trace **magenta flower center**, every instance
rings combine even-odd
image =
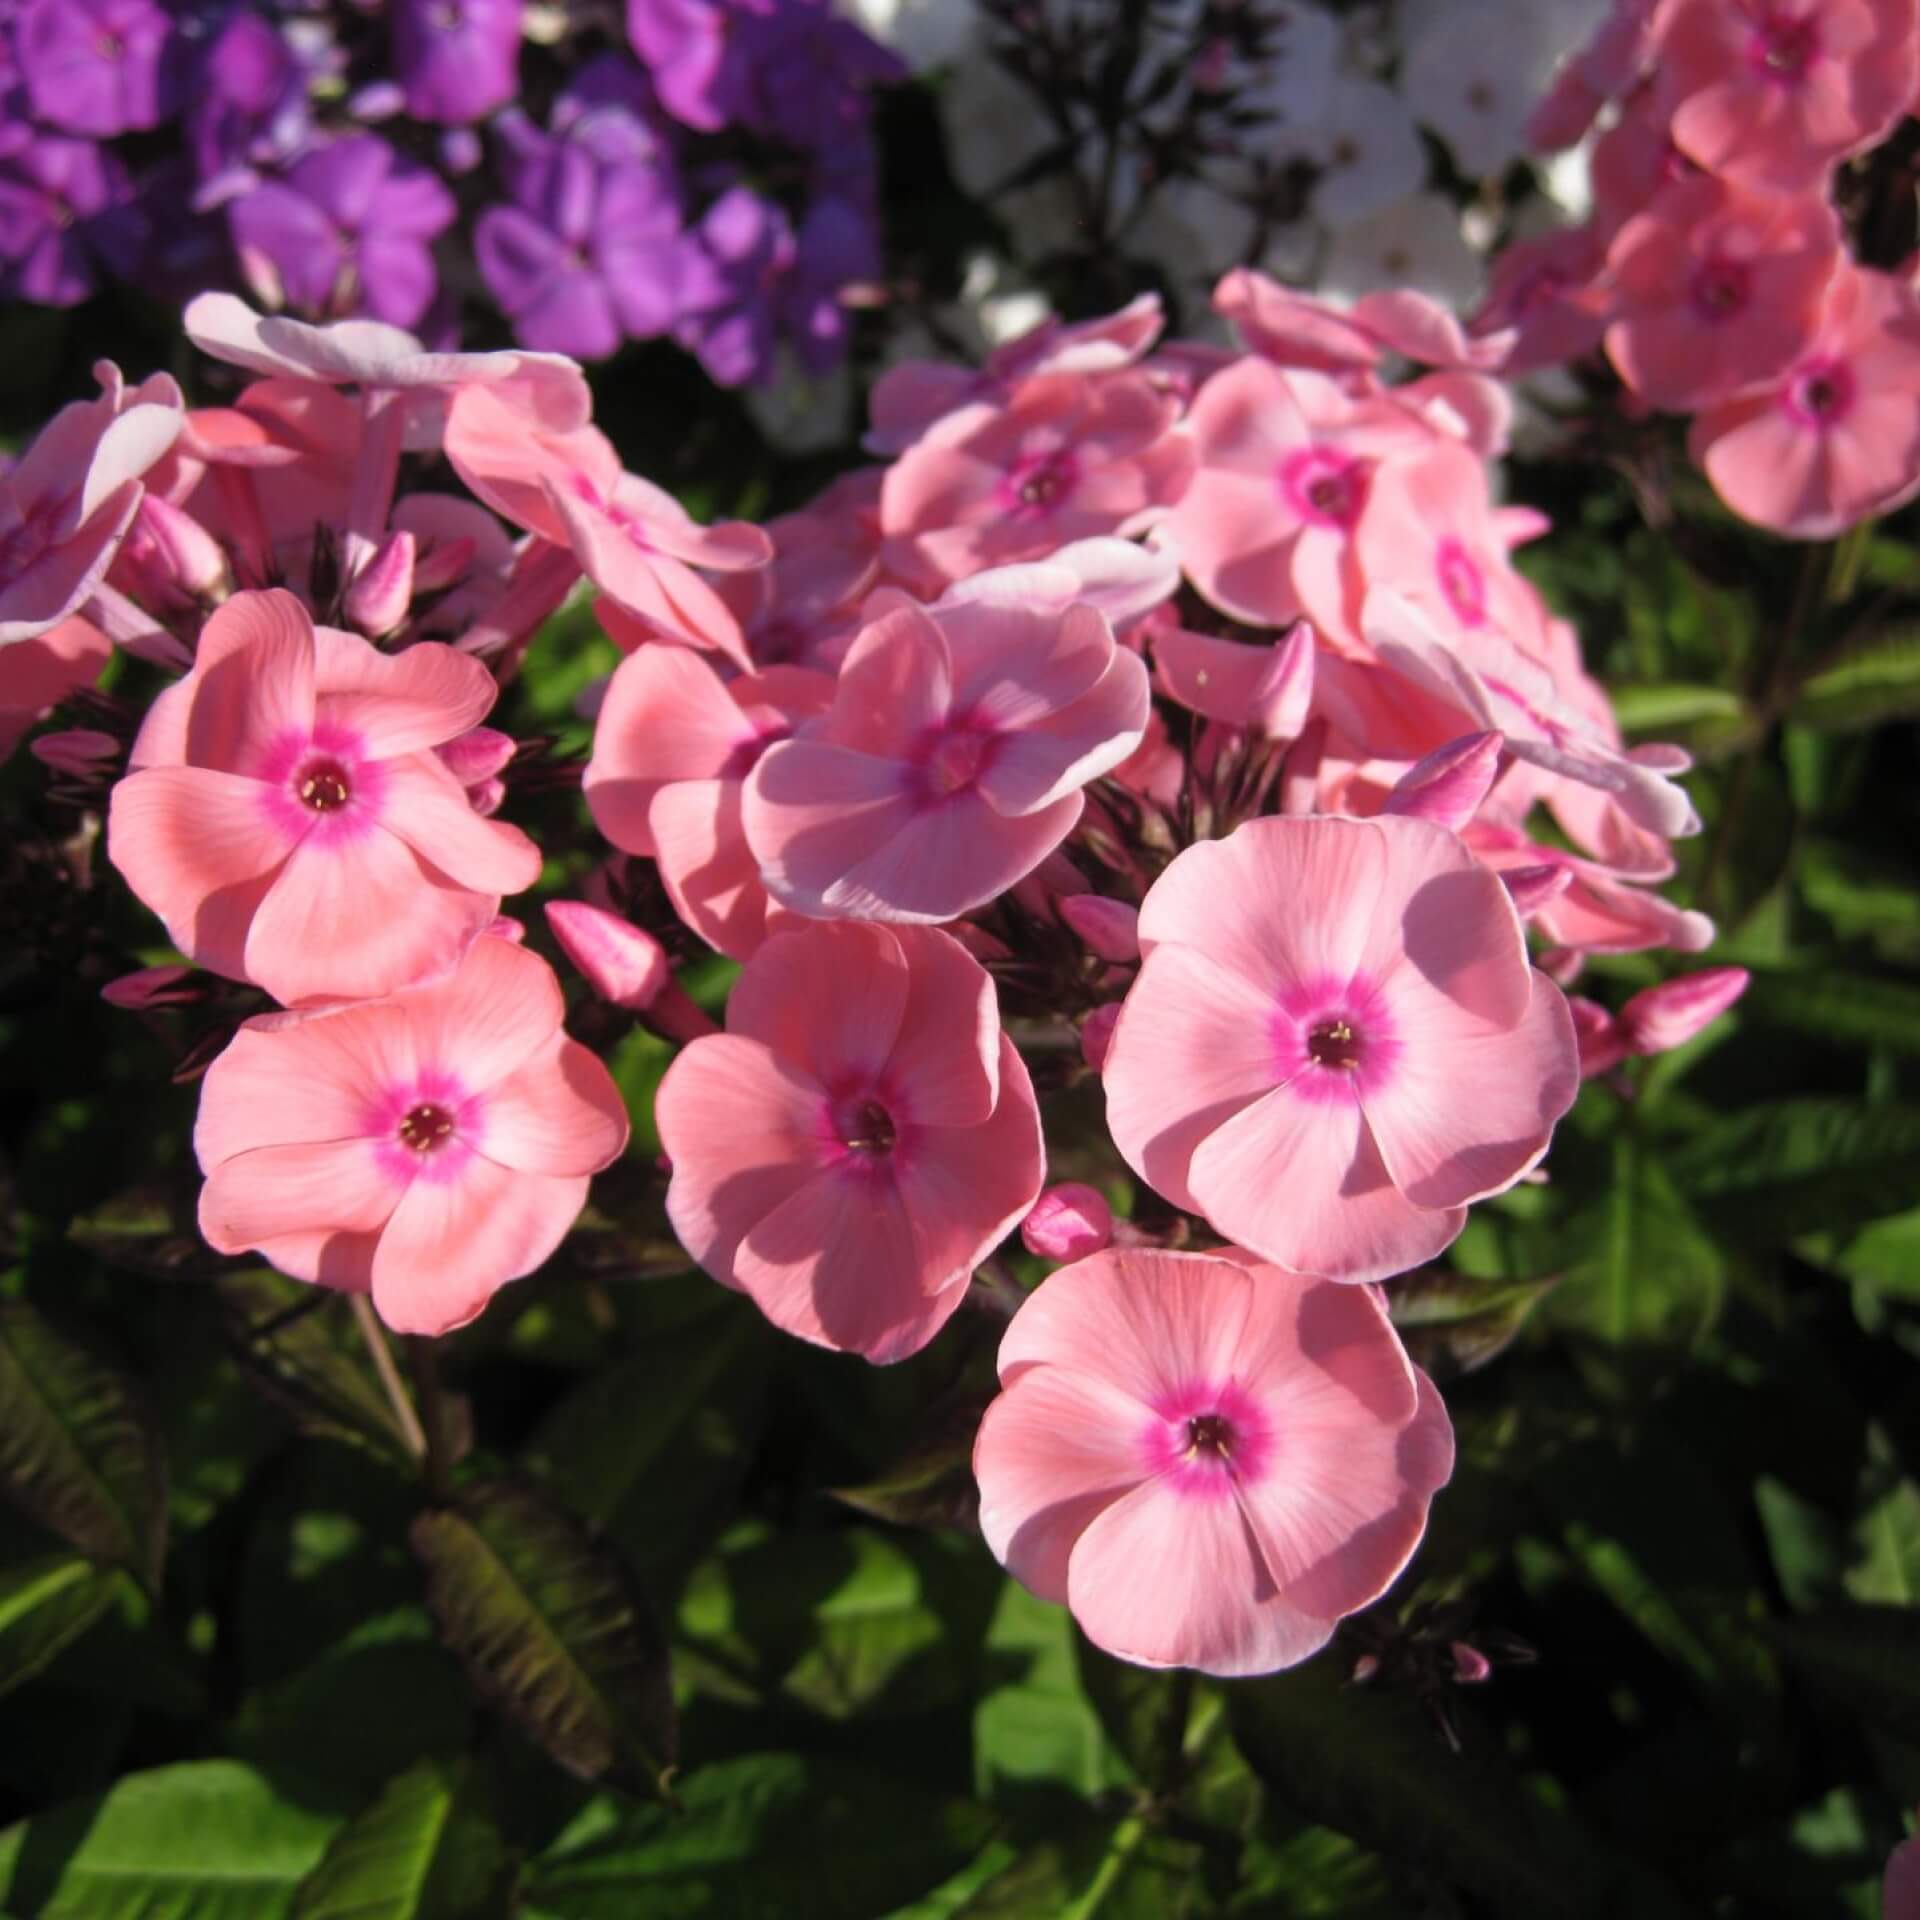
[[[897,1144],[898,1132],[892,1115],[880,1101],[869,1094],[841,1097],[832,1104],[830,1123],[835,1138],[846,1151],[872,1162],[884,1158]]]
[[[396,1130],[402,1144],[417,1154],[431,1154],[443,1147],[454,1135],[457,1124],[455,1116],[445,1107],[429,1102],[412,1106],[401,1119]]]
[[[1815,20],[1768,13],[1757,23],[1747,48],[1749,63],[1764,79],[1783,86],[1796,86],[1803,81],[1819,50]]]
[[[1732,318],[1747,306],[1751,292],[1751,272],[1743,263],[1716,257],[1705,261],[1694,273],[1689,289],[1691,301],[1698,315],[1705,321],[1716,324]]]
[[[1072,492],[1078,480],[1078,461],[1070,449],[1062,448],[1020,457],[1006,475],[1001,488],[1003,504],[1019,518],[1040,518],[1052,513]]]
[[[1367,499],[1369,464],[1330,447],[1311,447],[1291,455],[1281,468],[1280,487],[1283,496],[1301,518],[1313,525],[1346,531],[1352,527]]]
[[[992,762],[999,748],[999,734],[964,722],[928,730],[913,753],[909,790],[913,799],[922,806],[941,803],[973,790]]]
[[[1360,1043],[1353,1025],[1342,1017],[1310,1029],[1306,1045],[1308,1057],[1317,1065],[1331,1069],[1350,1072],[1360,1064]]]
[[[1313,1102],[1342,1103],[1362,1098],[1387,1086],[1400,1057],[1401,1041],[1385,996],[1371,979],[1361,974],[1345,982],[1329,979],[1296,985],[1280,993],[1271,1034],[1272,1062],[1276,1085],[1286,1085],[1297,1097]]]
[[[1276,1435],[1265,1410],[1240,1384],[1231,1380],[1194,1380],[1152,1405],[1152,1420],[1138,1439],[1149,1472],[1167,1476],[1180,1492],[1205,1499],[1229,1495],[1235,1482],[1248,1487],[1263,1477],[1274,1454]]]
[[[301,804],[315,813],[332,813],[347,805],[352,796],[352,789],[344,769],[336,761],[318,760],[302,769],[296,785],[296,791]]]
[[[1486,617],[1486,596],[1483,575],[1459,539],[1451,536],[1441,542],[1436,557],[1436,571],[1441,591],[1457,619],[1465,626],[1476,628],[1484,624]]]
[[[1854,380],[1850,370],[1841,360],[1821,359],[1806,364],[1792,376],[1785,393],[1786,410],[1804,425],[1823,429],[1834,424],[1850,410],[1855,394]]]

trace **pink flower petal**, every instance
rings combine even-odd
[[[1096,684],[1072,704],[1005,734],[979,780],[979,792],[1004,816],[1025,817],[1051,806],[1122,763],[1142,742],[1150,707],[1150,688],[1145,668],[1134,654],[1116,650]],[[1098,619],[1089,609],[1075,609],[1068,616],[1068,624],[1081,612]]]
[[[907,992],[887,1055],[907,1101],[907,1116],[917,1127],[962,1128],[979,1126],[994,1112],[1000,1096],[1001,1041],[997,1001],[991,976],[952,937],[930,929],[899,927],[890,933],[908,966]]]
[[[910,996],[909,959],[890,930],[874,925],[850,924],[834,927],[829,938],[814,932],[774,936],[761,951],[766,962],[743,974],[733,987],[727,1010],[727,1032],[758,1042],[826,1088],[857,1080],[867,1084],[878,1077],[894,1050]]]
[[[732,958],[744,960],[763,944],[771,919],[793,919],[771,901],[761,881],[759,865],[746,841],[739,781],[684,780],[655,791],[649,810],[651,840],[663,882],[677,914],[702,940]],[[613,843],[633,850],[631,840],[602,823]],[[599,790],[610,813],[620,785]]]
[[[324,1226],[330,1231],[373,1232],[386,1223],[404,1189],[384,1172],[373,1146],[363,1138],[261,1147],[226,1160],[211,1169],[199,1203],[200,1230],[215,1250],[235,1254],[258,1246],[263,1240]]]
[[[195,766],[255,776],[288,739],[303,739],[310,732],[316,711],[314,626],[305,608],[290,592],[278,589],[236,594],[211,617],[202,632],[191,678],[197,687],[186,728],[184,757]]]
[[[561,986],[551,967],[542,958],[511,942],[485,937],[473,941],[452,978],[409,992],[404,999],[408,1031],[421,1065],[453,1069],[467,1088],[485,1093],[506,1080],[543,1048],[561,1026],[565,1010]]]
[[[394,1045],[395,1018],[387,1008],[356,1008],[321,1023],[297,1024],[269,1034],[243,1027],[204,1075],[194,1134],[195,1151],[203,1171],[250,1150],[271,1146],[370,1139],[380,1130],[379,1096],[386,1086],[402,1080],[411,1067],[410,1051]]]
[[[320,691],[317,702],[318,717],[359,735],[365,758],[380,760],[415,753],[458,737],[477,725],[494,704],[499,688],[481,662],[439,642],[420,642],[390,656],[355,637],[322,630],[319,635]]]
[[[539,878],[541,851],[519,828],[477,814],[458,780],[434,755],[422,753],[383,763],[383,821],[391,832],[452,880],[479,893],[495,896],[520,892]]]
[[[629,1133],[628,1112],[607,1070],[593,1053],[557,1031],[545,1046],[485,1092],[480,1149],[488,1159],[521,1173],[555,1176],[589,1175],[610,1164],[624,1149]]]

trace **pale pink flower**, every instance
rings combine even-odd
[[[143,497],[142,479],[167,452],[180,432],[184,410],[178,386],[167,375],[157,375],[129,390],[116,367],[103,360],[94,369],[102,390],[97,398],[63,406],[9,470],[0,473],[0,647],[45,633],[76,612],[106,573]]]
[[[625,1108],[606,1068],[562,1030],[564,1003],[552,970],[539,957],[505,941],[483,937],[451,974],[379,1001],[243,1029],[204,1077],[195,1150],[207,1179],[198,1208],[202,1233],[223,1254],[253,1250],[297,1279],[367,1293],[387,1326],[404,1333],[442,1334],[475,1318],[498,1287],[539,1267],[564,1237],[586,1201],[590,1175],[617,1159],[629,1134]]]
[[[1697,164],[1727,179],[1773,194],[1818,190],[1835,163],[1874,144],[1911,108],[1920,71],[1920,41],[1914,0],[1671,0],[1659,16],[1655,77],[1662,98],[1671,105],[1673,139]]]
[[[1606,352],[1623,379],[1644,401],[1667,410],[1686,411],[1781,372],[1803,352],[1815,328],[1827,290],[1843,259],[1833,207],[1813,193],[1785,199],[1756,196],[1704,175],[1672,186],[1621,227],[1608,250],[1613,316],[1605,334]]]
[[[1423,821],[1391,816],[1376,819],[1264,818],[1180,853],[1148,892],[1141,911],[1142,970],[1125,1003],[1104,1070],[1110,1132],[1129,1165],[1175,1205],[1205,1216],[1218,1231],[1290,1270],[1358,1281],[1382,1279],[1433,1257],[1460,1232],[1470,1202],[1507,1189],[1539,1160],[1578,1086],[1574,1036],[1562,993],[1528,966],[1523,927],[1502,885],[1450,834]]]
[[[1151,706],[1147,675],[1137,656],[1117,647],[1107,618],[1092,604],[1002,603],[990,575],[965,596],[926,610],[901,598],[860,634],[846,660],[828,713],[761,757],[747,780],[743,824],[769,893],[797,913],[937,923],[981,905],[1032,871],[1079,823],[1087,783],[1117,766],[1139,745]]]
[[[1831,539],[1863,520],[1889,512],[1920,491],[1920,299],[1904,280],[1850,265],[1837,280],[1817,331],[1796,363],[1765,387],[1733,396],[1699,415],[1690,431],[1689,448],[1725,503],[1750,521],[1798,539]]]
[[[727,1032],[692,1041],[672,1063],[659,1089],[655,1118],[673,1170],[666,1208],[681,1243],[715,1279],[750,1294],[773,1323],[804,1339],[888,1363],[920,1350],[958,1307],[975,1266],[1027,1214],[1044,1181],[1044,1155],[1034,1095],[1019,1053],[1002,1034],[989,975],[953,938],[936,930],[841,923],[772,936],[746,964],[728,999]]]
[[[108,853],[135,892],[166,924],[177,947],[212,971],[255,982],[287,1006],[377,996],[453,966],[498,911],[501,896],[529,886],[539,874],[540,852],[518,829],[481,818],[433,747],[461,735],[485,715],[498,690],[483,666],[435,642],[387,656],[357,636],[316,626],[293,595],[276,590],[236,594],[203,629],[194,670],[155,700],[109,808]]]
[[[1099,1190],[1081,1182],[1066,1182],[1045,1189],[1021,1225],[1021,1239],[1027,1251],[1039,1257],[1062,1262],[1080,1260],[1104,1249],[1113,1240],[1114,1224],[1111,1207]]]
[[[617,643],[630,650],[649,637],[725,652],[743,667],[751,666],[737,618],[696,568],[730,571],[762,567],[773,555],[767,533],[742,521],[702,527],[666,492],[623,470],[619,456],[605,436],[588,426],[554,434],[531,425],[515,405],[483,386],[458,390],[449,409],[444,444],[448,461],[476,495],[497,512],[558,548],[567,549],[612,605],[603,605],[601,620]]]
[[[0,763],[10,757],[27,734],[54,707],[81,688],[95,683],[112,654],[111,644],[90,622],[76,616],[60,621],[41,635],[17,641],[0,653]]]
[[[1192,447],[1174,430],[1180,405],[1141,374],[1124,372],[1102,376],[1056,373],[1020,381],[1002,402],[976,401],[943,417],[897,459],[881,484],[881,517],[885,563],[894,573],[930,591],[988,568],[1042,557],[1071,542],[1124,530],[1178,495],[1192,466]]]
[[[744,959],[758,947],[772,925],[786,917],[769,897],[741,820],[744,786],[760,756],[828,707],[835,693],[828,676],[797,667],[776,667],[724,683],[705,659],[680,648],[648,644],[622,662],[612,675],[597,717],[593,751],[583,782],[587,803],[602,834],[622,851],[654,857],[676,912],[704,941],[735,958]]]
[[[1377,1294],[1216,1255],[1125,1250],[1104,1252],[1053,1273],[1016,1312],[1000,1347],[1001,1396],[988,1408],[974,1449],[982,1531],[995,1555],[1036,1595],[1068,1606],[1090,1640],[1123,1660],[1238,1677],[1294,1666],[1328,1643],[1340,1618],[1377,1600],[1399,1576],[1422,1538],[1432,1497],[1453,1471],[1453,1432],[1437,1391],[1407,1357]]]

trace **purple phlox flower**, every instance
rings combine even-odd
[[[147,239],[146,222],[134,202],[126,170],[109,150],[87,142],[45,134],[0,163],[0,290],[43,306],[70,306],[89,296],[104,271],[137,272]]]
[[[232,281],[232,246],[224,214],[199,211],[191,163],[184,154],[175,154],[140,175],[136,195],[150,240],[140,271],[141,292],[180,305],[194,294]]]
[[[627,0],[627,30],[633,50],[650,74],[661,104],[680,122],[703,131],[718,131],[730,122],[727,85],[731,78],[727,53],[730,32],[741,9],[728,8],[722,0]]]
[[[587,148],[604,165],[636,163],[664,170],[672,165],[672,141],[645,73],[628,56],[607,52],[594,58],[572,74],[555,100],[550,115],[551,131]]]
[[[203,209],[256,182],[253,165],[272,165],[292,160],[308,141],[312,124],[307,94],[307,68],[289,41],[255,11],[233,11],[204,45],[195,72],[188,121],[188,145],[203,188],[197,202]]]
[[[729,62],[737,69],[735,118],[756,130],[811,152],[827,151],[849,140],[864,143],[870,114],[869,89],[905,80],[906,68],[898,58],[850,22],[836,17],[822,0],[789,0],[769,11],[742,14],[729,43]]]
[[[327,320],[361,312],[399,327],[415,327],[433,300],[437,280],[429,243],[454,221],[457,210],[451,194],[433,173],[401,157],[377,134],[359,133],[335,141],[300,160],[285,175],[233,200],[228,209],[230,229],[248,279],[262,293],[278,291],[284,304],[314,318]]]
[[[733,186],[712,203],[694,231],[682,291],[685,316],[675,331],[675,338],[697,355],[710,377],[723,386],[738,386],[760,379],[770,370],[775,330],[774,295],[795,257],[795,239],[783,210],[744,186]]]
[[[522,0],[392,0],[391,15],[394,74],[405,90],[407,109],[415,118],[442,125],[466,124],[479,119],[513,98],[517,90],[522,21]]]
[[[513,136],[507,174],[513,203],[490,206],[474,224],[474,251],[481,275],[525,347],[596,359],[615,352],[624,334],[643,339],[664,333],[680,311],[679,284],[685,248],[677,193],[671,175],[658,167],[631,163],[604,165],[578,141],[544,139],[521,127]]]
[[[21,12],[15,28],[16,56],[36,115],[65,132],[102,137],[156,126],[174,110],[177,89],[171,53],[175,30],[168,14],[151,0],[32,0]]]
[[[874,223],[868,212],[844,200],[830,197],[816,200],[808,210],[797,234],[793,266],[777,293],[780,326],[806,369],[817,374],[831,370],[844,357],[849,317],[840,297],[841,289],[853,282],[876,279],[882,271],[881,251]]]

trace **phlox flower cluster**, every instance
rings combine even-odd
[[[1894,508],[1920,490],[1920,303],[1907,265],[1862,251],[1867,209],[1847,184],[1849,164],[1886,140],[1912,112],[1920,86],[1920,15],[1909,0],[1620,0],[1589,43],[1563,66],[1532,120],[1536,145],[1556,149],[1601,128],[1592,149],[1594,212],[1586,224],[1515,245],[1498,264],[1483,324],[1516,329],[1511,368],[1557,363],[1599,348],[1641,408],[1691,416],[1688,449],[1723,501],[1746,519],[1794,538],[1823,540]]]
[[[621,21],[497,0],[398,0],[386,8],[266,4],[207,10],[143,0],[29,0],[0,12],[0,294],[45,305],[70,306],[110,279],[179,296],[244,285],[267,308],[316,322],[360,314],[458,344],[468,295],[491,306],[522,344],[597,360],[631,339],[675,338],[724,385],[764,379],[783,341],[814,371],[841,358],[847,326],[840,290],[878,274],[877,191],[868,91],[899,73],[890,56],[819,0],[631,0]]]
[[[799,1339],[886,1364],[920,1351],[962,1307],[1011,1313],[975,1458],[988,1545],[1122,1657],[1243,1674],[1302,1660],[1400,1573],[1452,1464],[1448,1416],[1392,1326],[1391,1282],[1448,1248],[1474,1203],[1535,1175],[1583,1077],[1689,1038],[1738,996],[1737,970],[1687,974],[1611,1013],[1565,995],[1588,953],[1703,948],[1713,929],[1656,891],[1694,818],[1676,748],[1626,747],[1578,645],[1510,559],[1545,523],[1492,500],[1509,403],[1487,367],[1507,350],[1408,291],[1334,310],[1242,270],[1216,294],[1242,350],[1167,339],[1153,298],[1091,322],[1043,325],[974,368],[902,364],[873,393],[868,464],[768,526],[696,523],[594,429],[578,367],[542,353],[438,354],[378,322],[308,327],[214,294],[187,310],[197,344],[254,376],[229,407],[188,409],[169,382],[104,390],[47,431],[80,489],[49,492],[38,446],[12,477],[26,569],[7,632],[86,678],[113,642],[172,678],[120,737],[74,728],[34,742],[70,792],[104,794],[109,856],[183,956],[108,989],[134,1009],[223,993],[238,1030],[205,1076],[197,1131],[205,1238],[321,1285],[366,1292],[391,1326],[445,1332],[554,1250],[627,1131],[607,1069],[565,1033],[558,979],[501,908],[536,882],[542,851],[505,816],[526,784],[577,782],[604,849],[582,899],[548,901],[546,929],[600,998],[678,1045],[655,1101],[663,1218],[693,1261]],[[547,769],[488,719],[550,610],[585,583],[622,660],[595,695],[591,757]],[[739,962],[720,1027],[673,979],[701,948]],[[1056,1271],[1023,1299],[999,1249],[1013,1234]],[[442,459],[467,491],[425,489]]]

